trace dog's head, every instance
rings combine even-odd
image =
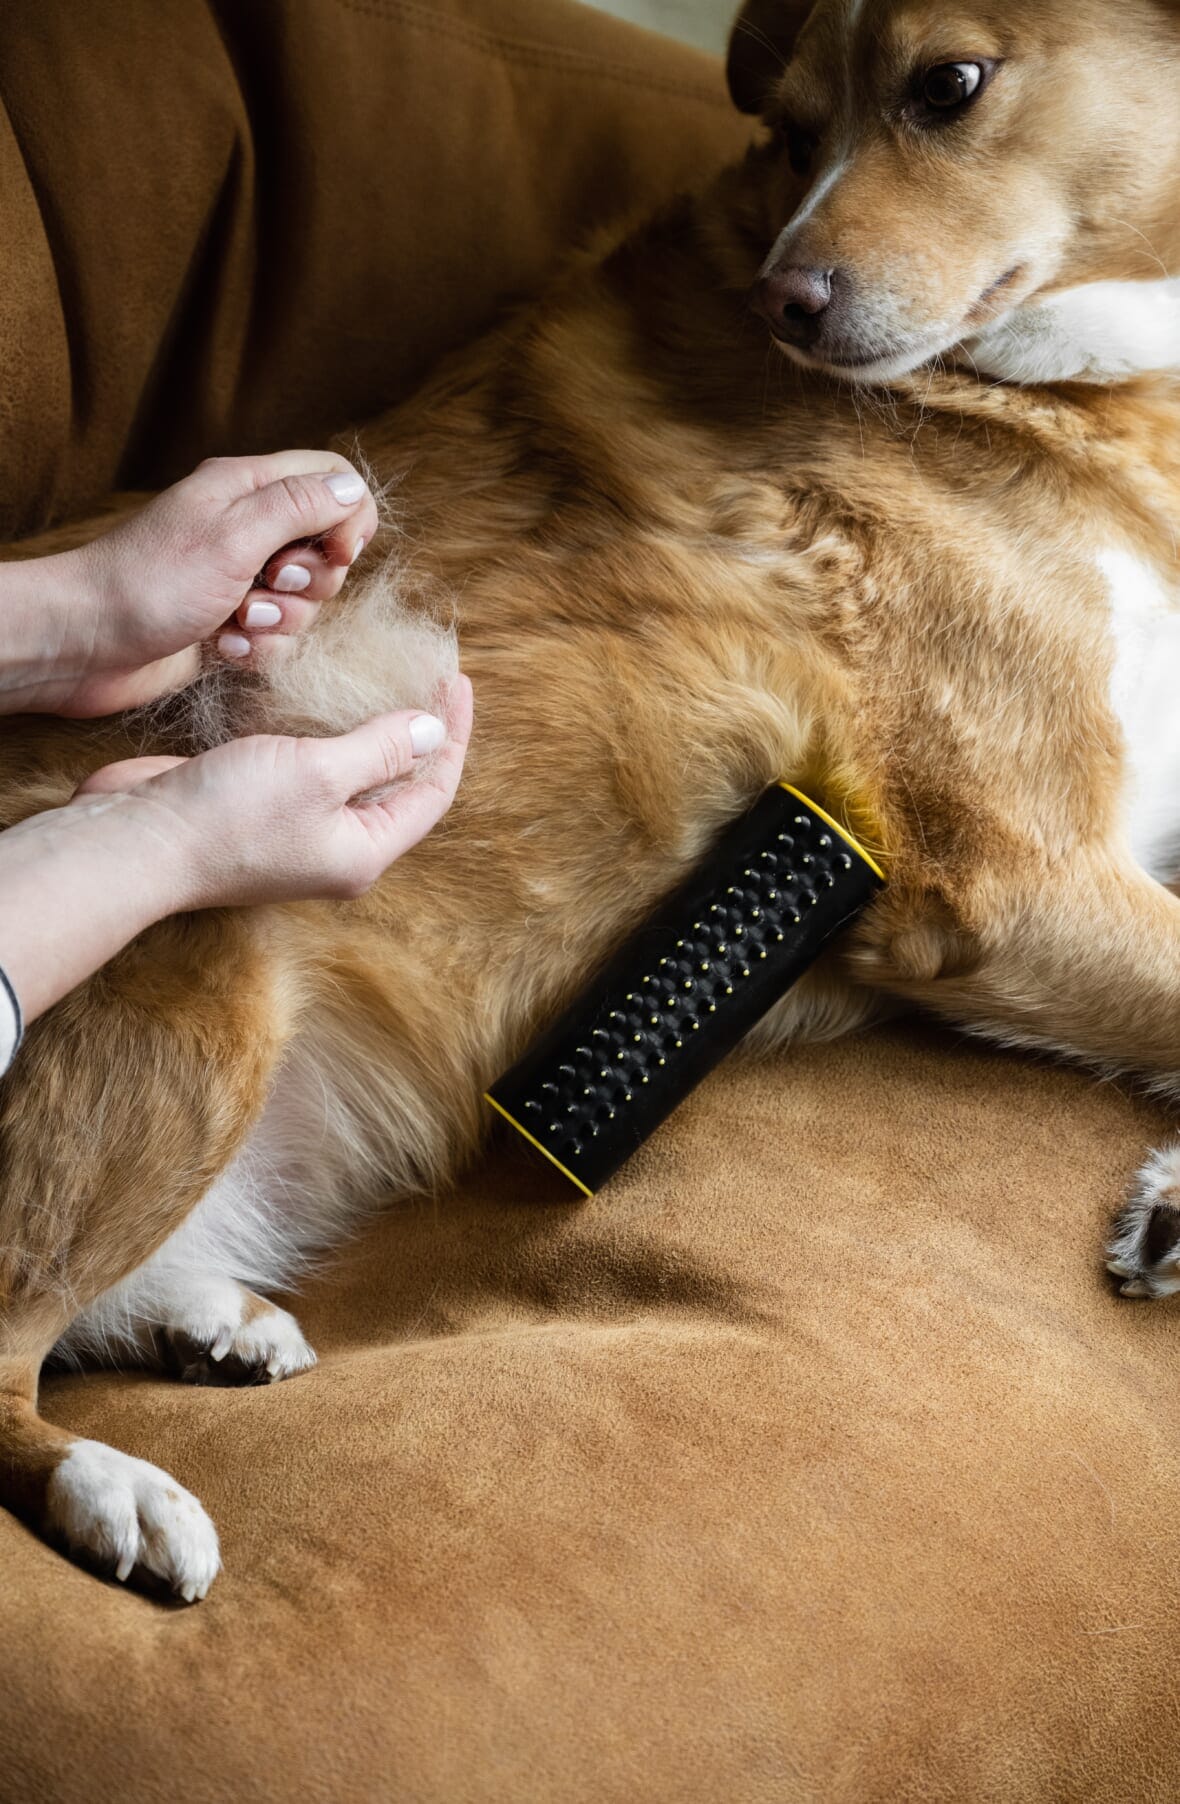
[[[731,94],[742,110],[762,115],[774,136],[765,164],[774,239],[753,295],[784,352],[797,362],[861,381],[891,380],[1043,305],[1046,297],[1089,284],[1134,284],[1180,272],[1180,0],[819,0],[748,0],[731,34],[728,69]]]

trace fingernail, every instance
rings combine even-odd
[[[311,573],[305,567],[293,564],[289,564],[280,568],[271,586],[278,592],[300,592],[309,587],[311,582]]]
[[[410,724],[410,739],[413,755],[422,756],[439,748],[445,742],[447,729],[444,723],[436,717],[428,714],[422,714],[415,717]]]
[[[222,655],[228,658],[241,658],[248,655],[251,648],[250,641],[242,635],[234,632],[225,632],[220,635],[217,642],[218,648]]]
[[[366,487],[364,480],[359,475],[353,474],[338,473],[324,478],[326,484],[335,499],[343,505],[351,505],[360,500],[365,493]]]
[[[264,601],[253,601],[247,607],[243,624],[249,628],[259,628],[277,625],[282,620],[282,610],[276,604]],[[283,587],[282,583],[276,583],[276,587]]]
[[[357,542],[352,555],[350,562],[355,563],[360,556],[366,544],[366,539],[362,536]]]

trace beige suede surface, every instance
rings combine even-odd
[[[1176,1799],[1179,1442],[1174,1309],[1116,1302],[1101,1275],[1101,1237],[1133,1167],[1168,1125],[1155,1107],[1088,1078],[905,1024],[844,1044],[723,1068],[593,1202],[571,1205],[561,1183],[504,1140],[453,1196],[396,1204],[295,1304],[322,1360],[310,1375],[259,1391],[194,1390],[141,1374],[53,1378],[44,1389],[50,1418],[163,1465],[199,1494],[220,1527],[227,1569],[203,1605],[173,1608],[94,1580],[0,1514],[0,1797],[4,1804],[391,1802],[402,1804],[861,1804],[929,1800],[1126,1804]],[[627,200],[657,194],[738,141],[714,65],[554,1],[262,0],[247,7],[16,0],[0,80],[20,155],[0,152],[11,252],[0,300],[0,456],[10,526],[76,506],[117,478],[161,479],[207,448],[304,436],[372,410],[539,271],[556,243]],[[265,118],[276,131],[269,188],[243,187]]]
[[[204,1605],[173,1609],[98,1583],[1,1517],[5,1663],[0,1772],[20,1774],[12,1799],[276,1800],[702,1800],[1134,1800],[1174,1798],[1177,1420],[1174,1314],[1113,1299],[1096,1255],[1108,1208],[1142,1145],[1162,1128],[1154,1110],[1084,1078],[918,1031],[892,1031],[755,1065],[731,1064],[698,1092],[603,1194],[580,1206],[513,1146],[438,1205],[394,1208],[299,1305],[322,1362],[309,1376],[261,1391],[186,1391],[151,1377],[54,1379],[45,1398],[52,1418],[162,1463],[202,1496],[221,1528],[227,1569]]]

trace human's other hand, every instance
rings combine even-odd
[[[363,479],[344,458],[322,451],[289,451],[268,456],[211,459],[104,535],[78,550],[8,568],[40,587],[34,617],[44,621],[45,646],[26,663],[32,676],[8,706],[85,717],[111,713],[155,699],[192,681],[201,667],[203,643],[212,642],[225,659],[264,670],[314,618],[319,604],[337,595],[351,564],[379,527],[376,504]]]
[[[178,846],[176,909],[318,897],[352,897],[363,893],[384,870],[428,833],[448,810],[458,785],[471,728],[472,698],[470,681],[460,675],[450,687],[446,720],[410,711],[380,716],[342,737],[310,739],[262,735],[235,741],[190,759],[144,758],[103,767],[80,787],[75,802],[101,795],[124,795],[144,811],[145,844]],[[412,783],[397,782],[431,752],[434,762]]]

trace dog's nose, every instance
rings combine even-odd
[[[754,288],[754,306],[766,319],[778,336],[801,348],[807,348],[815,344],[823,328],[823,315],[832,302],[833,272],[797,266],[787,266],[775,270],[760,279]]]

